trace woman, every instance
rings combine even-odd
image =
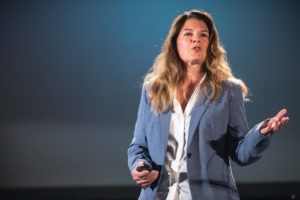
[[[128,150],[128,164],[134,181],[142,187],[139,199],[184,199],[240,199],[237,190],[230,168],[229,158],[241,165],[247,165],[257,160],[270,143],[271,135],[288,122],[289,118],[285,116],[287,111],[283,108],[276,116],[258,124],[249,130],[245,116],[244,101],[247,95],[247,87],[242,81],[234,77],[227,62],[225,51],[219,42],[218,34],[211,15],[206,12],[193,10],[182,14],[175,19],[161,51],[155,61],[151,71],[146,75],[143,88],[133,140]]]

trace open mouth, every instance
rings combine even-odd
[[[200,46],[196,46],[191,49],[197,50],[201,50]]]

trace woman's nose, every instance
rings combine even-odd
[[[195,43],[200,42],[200,37],[196,36],[195,35],[192,39],[192,42]]]

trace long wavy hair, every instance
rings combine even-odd
[[[176,89],[179,83],[184,77],[185,65],[179,56],[177,49],[177,38],[185,22],[189,19],[197,19],[203,21],[209,29],[209,43],[206,60],[202,67],[202,71],[206,73],[206,78],[201,87],[206,90],[209,89],[211,101],[217,100],[221,96],[223,82],[227,80],[240,84],[245,99],[249,91],[243,81],[234,77],[232,73],[231,69],[227,60],[226,52],[220,42],[217,30],[214,24],[212,16],[208,13],[204,11],[192,10],[191,11],[182,13],[173,22],[167,37],[165,40],[160,53],[156,58],[152,67],[146,76],[145,76],[143,85],[146,89],[149,96],[152,108],[156,112],[164,112],[171,106],[176,95]]]

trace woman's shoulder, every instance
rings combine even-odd
[[[144,100],[148,102],[149,100],[149,89],[146,85],[142,85],[141,88],[141,96]]]
[[[224,80],[222,83],[223,90],[224,89],[230,90],[235,89],[241,89],[242,87],[242,81],[239,79],[234,78],[231,78]]]
[[[228,92],[231,96],[236,95],[240,96],[241,94],[246,101],[247,92],[248,94],[247,88],[243,81],[239,79],[235,78],[229,78],[223,82],[223,89]]]

